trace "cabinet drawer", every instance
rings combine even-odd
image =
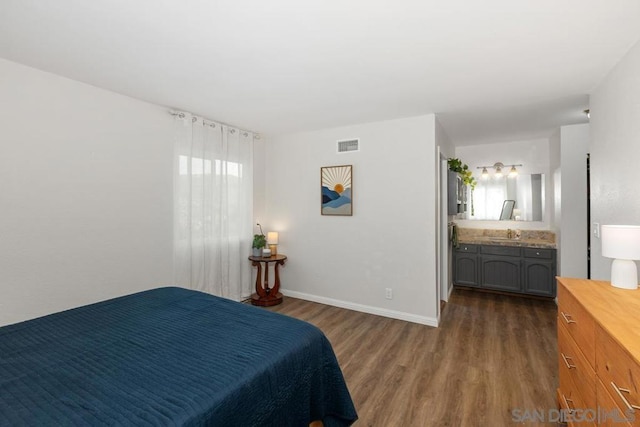
[[[454,248],[456,252],[469,253],[476,253],[478,252],[477,245],[471,244],[463,244],[461,243],[458,248]]]
[[[521,255],[521,247],[499,246],[490,246],[482,245],[481,248],[481,253],[485,254],[498,255],[520,257]]]
[[[570,377],[573,383],[579,391],[586,408],[596,409],[596,403],[595,372],[575,343],[571,337],[564,324],[558,323],[559,371],[565,371],[564,377]]]
[[[554,250],[552,249],[529,248],[523,248],[523,253],[524,257],[528,258],[547,259],[553,259]]]
[[[578,347],[582,350],[582,353],[591,366],[595,368],[595,322],[593,318],[565,287],[561,283],[558,287],[558,323],[562,323],[566,328]]]
[[[609,392],[618,406],[623,409],[628,409],[630,405],[636,405],[640,406],[640,367],[632,357],[603,329],[598,325],[596,328],[596,371],[598,376]],[[640,415],[640,410],[635,412]],[[614,386],[618,389],[617,392]]]
[[[628,420],[633,421],[637,418],[634,413],[622,408],[618,407],[610,393],[611,392],[615,393],[611,387],[612,386],[607,387],[598,379],[596,382],[596,388],[599,416],[599,426],[612,426],[621,427],[627,426],[638,425],[640,424],[632,424],[626,421]],[[640,418],[637,422],[640,423]]]

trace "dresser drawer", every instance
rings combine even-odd
[[[596,331],[596,373],[619,407],[623,409],[629,409],[629,405],[635,405],[640,407],[640,367],[636,362],[615,340],[611,338],[607,332],[598,325]],[[636,409],[635,412],[640,419],[640,409]]]
[[[585,420],[587,407],[578,388],[573,382],[571,377],[566,369],[559,369],[559,382],[560,386],[558,390],[558,403],[561,408],[569,412],[569,413],[566,417],[569,426],[595,426],[596,422],[588,422]]]
[[[563,324],[577,345],[581,350],[586,359],[591,366],[595,367],[595,322],[593,318],[575,298],[562,285],[558,287],[558,322]]]
[[[627,426],[638,425],[627,422],[627,420],[631,420],[635,422],[635,418],[637,418],[634,413],[622,408],[618,407],[611,395],[611,392],[616,393],[612,390],[611,386],[607,387],[598,379],[596,382],[596,388],[599,416],[599,426],[608,426],[623,427]]]
[[[559,370],[565,372],[563,377],[570,377],[577,390],[579,391],[586,408],[594,409],[597,407],[596,398],[596,382],[595,372],[575,343],[571,337],[564,324],[558,323],[558,330]]]

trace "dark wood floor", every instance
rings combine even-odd
[[[441,328],[434,328],[285,297],[284,303],[270,309],[310,322],[324,331],[334,347],[359,415],[358,426],[515,426],[512,410],[528,411],[556,409],[555,392],[557,384],[556,305],[552,302],[455,289],[442,314]]]

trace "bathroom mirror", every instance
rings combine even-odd
[[[518,221],[544,221],[543,214],[545,210],[545,178],[544,174],[523,174],[516,177],[504,177],[497,179],[493,177],[486,179],[479,179],[473,193],[473,213],[469,215],[467,219],[484,220],[499,220],[510,219]],[[502,211],[506,201],[514,201],[511,214],[507,218],[503,217],[508,214]]]

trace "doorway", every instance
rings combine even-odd
[[[449,296],[449,242],[448,213],[448,165],[447,158],[441,153],[439,153],[440,167],[439,186],[439,225],[439,245],[438,249],[439,257],[439,267],[440,273],[439,277],[440,301],[448,302]]]

